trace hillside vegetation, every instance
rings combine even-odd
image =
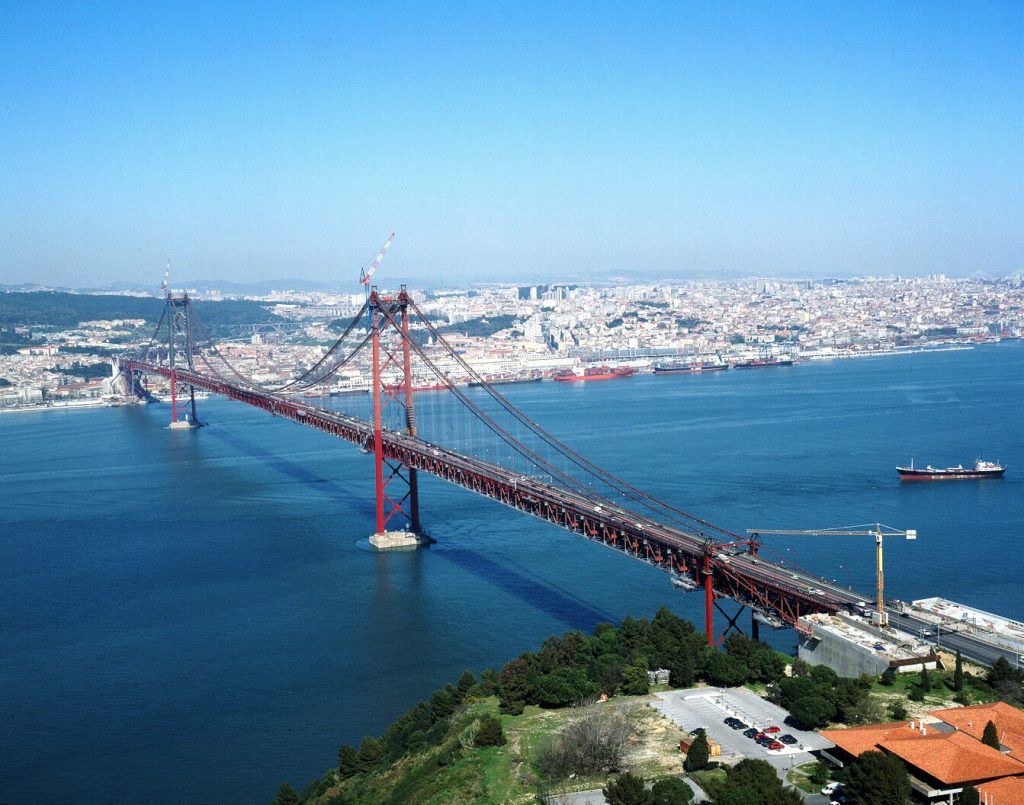
[[[703,683],[724,687],[747,685],[788,710],[796,724],[811,729],[828,725],[870,723],[906,717],[906,707],[925,700],[935,706],[995,699],[1017,700],[1024,685],[1024,674],[1002,661],[984,675],[965,672],[956,657],[950,670],[844,679],[822,666],[811,667],[737,633],[730,636],[721,649],[708,648],[705,635],[663,607],[652,620],[626,617],[618,627],[600,623],[590,636],[575,631],[546,639],[537,652],[525,652],[498,671],[485,669],[478,677],[468,671],[396,720],[378,737],[365,736],[358,746],[340,745],[337,765],[297,794],[289,784],[283,784],[273,805],[379,805],[383,803],[531,803],[538,795],[616,786],[624,773],[634,773],[649,782],[681,774],[680,731],[646,704],[649,699],[648,669],[668,668],[671,688],[684,688]],[[759,760],[745,760],[727,769],[716,769],[708,781],[713,802],[785,803],[791,800],[768,765]],[[665,783],[656,804],[686,803],[675,783]],[[759,791],[753,799],[736,799],[740,788]],[[625,779],[622,786],[636,786],[636,780]]]
[[[43,327],[72,328],[82,321],[118,319],[144,319],[154,325],[160,319],[165,303],[163,299],[153,297],[77,294],[58,292],[0,292],[0,327]],[[203,322],[211,328],[224,325],[268,323],[281,320],[259,303],[245,300],[230,300],[219,302],[195,302],[195,308]]]

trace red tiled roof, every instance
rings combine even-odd
[[[1006,777],[999,780],[985,783],[977,787],[979,792],[993,805],[1011,805],[1024,802],[1024,777]]]
[[[1010,750],[1009,756],[1024,762],[1024,711],[1003,702],[990,704],[982,704],[936,711],[930,714],[980,740],[987,722],[991,720],[996,726],[1000,742]]]
[[[857,756],[866,751],[877,751],[881,742],[920,738],[924,737],[915,720],[913,729],[909,727],[910,721],[895,722],[854,727],[843,729],[820,731],[821,735],[852,755]],[[936,734],[935,727],[926,724],[924,735]]]
[[[880,743],[881,748],[946,785],[952,785],[1007,776],[1024,774],[1024,764],[1011,758],[964,733],[957,731],[913,738],[908,740],[888,740]]]

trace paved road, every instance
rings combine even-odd
[[[891,626],[918,636],[925,632],[932,634],[927,640],[943,650],[954,652],[958,649],[964,657],[991,666],[999,657],[1003,657],[1013,666],[1018,668],[1021,664],[1017,654],[1012,650],[990,644],[975,637],[958,632],[941,630],[935,623],[910,613],[905,614],[891,608],[887,608]]]

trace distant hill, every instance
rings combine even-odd
[[[31,326],[74,327],[78,322],[105,319],[143,319],[154,324],[159,320],[164,307],[164,301],[158,298],[111,295],[76,294],[61,292],[0,292],[0,327]],[[281,320],[260,303],[240,300],[218,302],[198,301],[194,303],[198,314],[204,323],[212,328],[224,325],[269,323]]]

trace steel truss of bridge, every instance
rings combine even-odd
[[[360,346],[372,341],[374,353],[373,422],[307,403],[281,392],[259,388],[236,372],[236,378],[196,371],[195,358],[202,352],[193,345],[174,351],[174,320],[191,332],[195,323],[172,315],[166,354],[122,356],[119,365],[133,389],[141,389],[141,376],[155,374],[169,379],[174,397],[185,388],[190,398],[197,388],[235,400],[351,442],[373,453],[376,472],[378,531],[392,517],[405,514],[418,527],[418,505],[414,495],[388,495],[389,482],[398,478],[415,488],[415,474],[422,471],[548,522],[669,573],[678,588],[704,592],[708,645],[722,642],[746,606],[752,610],[751,630],[756,637],[758,621],[777,627],[801,628],[800,617],[812,613],[830,613],[856,605],[861,595],[829,584],[820,578],[759,556],[757,541],[711,539],[700,529],[688,530],[578,490],[570,489],[427,441],[416,434],[412,406],[407,309],[412,304],[404,289],[395,297],[383,297],[374,289],[369,296],[367,321],[372,333]],[[380,408],[395,396],[406,409],[406,427],[401,431],[381,427]],[[403,369],[405,394],[381,381],[381,366],[390,361]],[[402,347],[378,353],[380,333],[389,326],[403,337]],[[729,621],[715,641],[713,611],[717,608]],[[168,296],[168,306],[172,314],[189,308],[188,299]],[[720,607],[718,599],[731,599],[742,606],[731,616]],[[186,365],[175,364],[175,354],[188,356]]]

